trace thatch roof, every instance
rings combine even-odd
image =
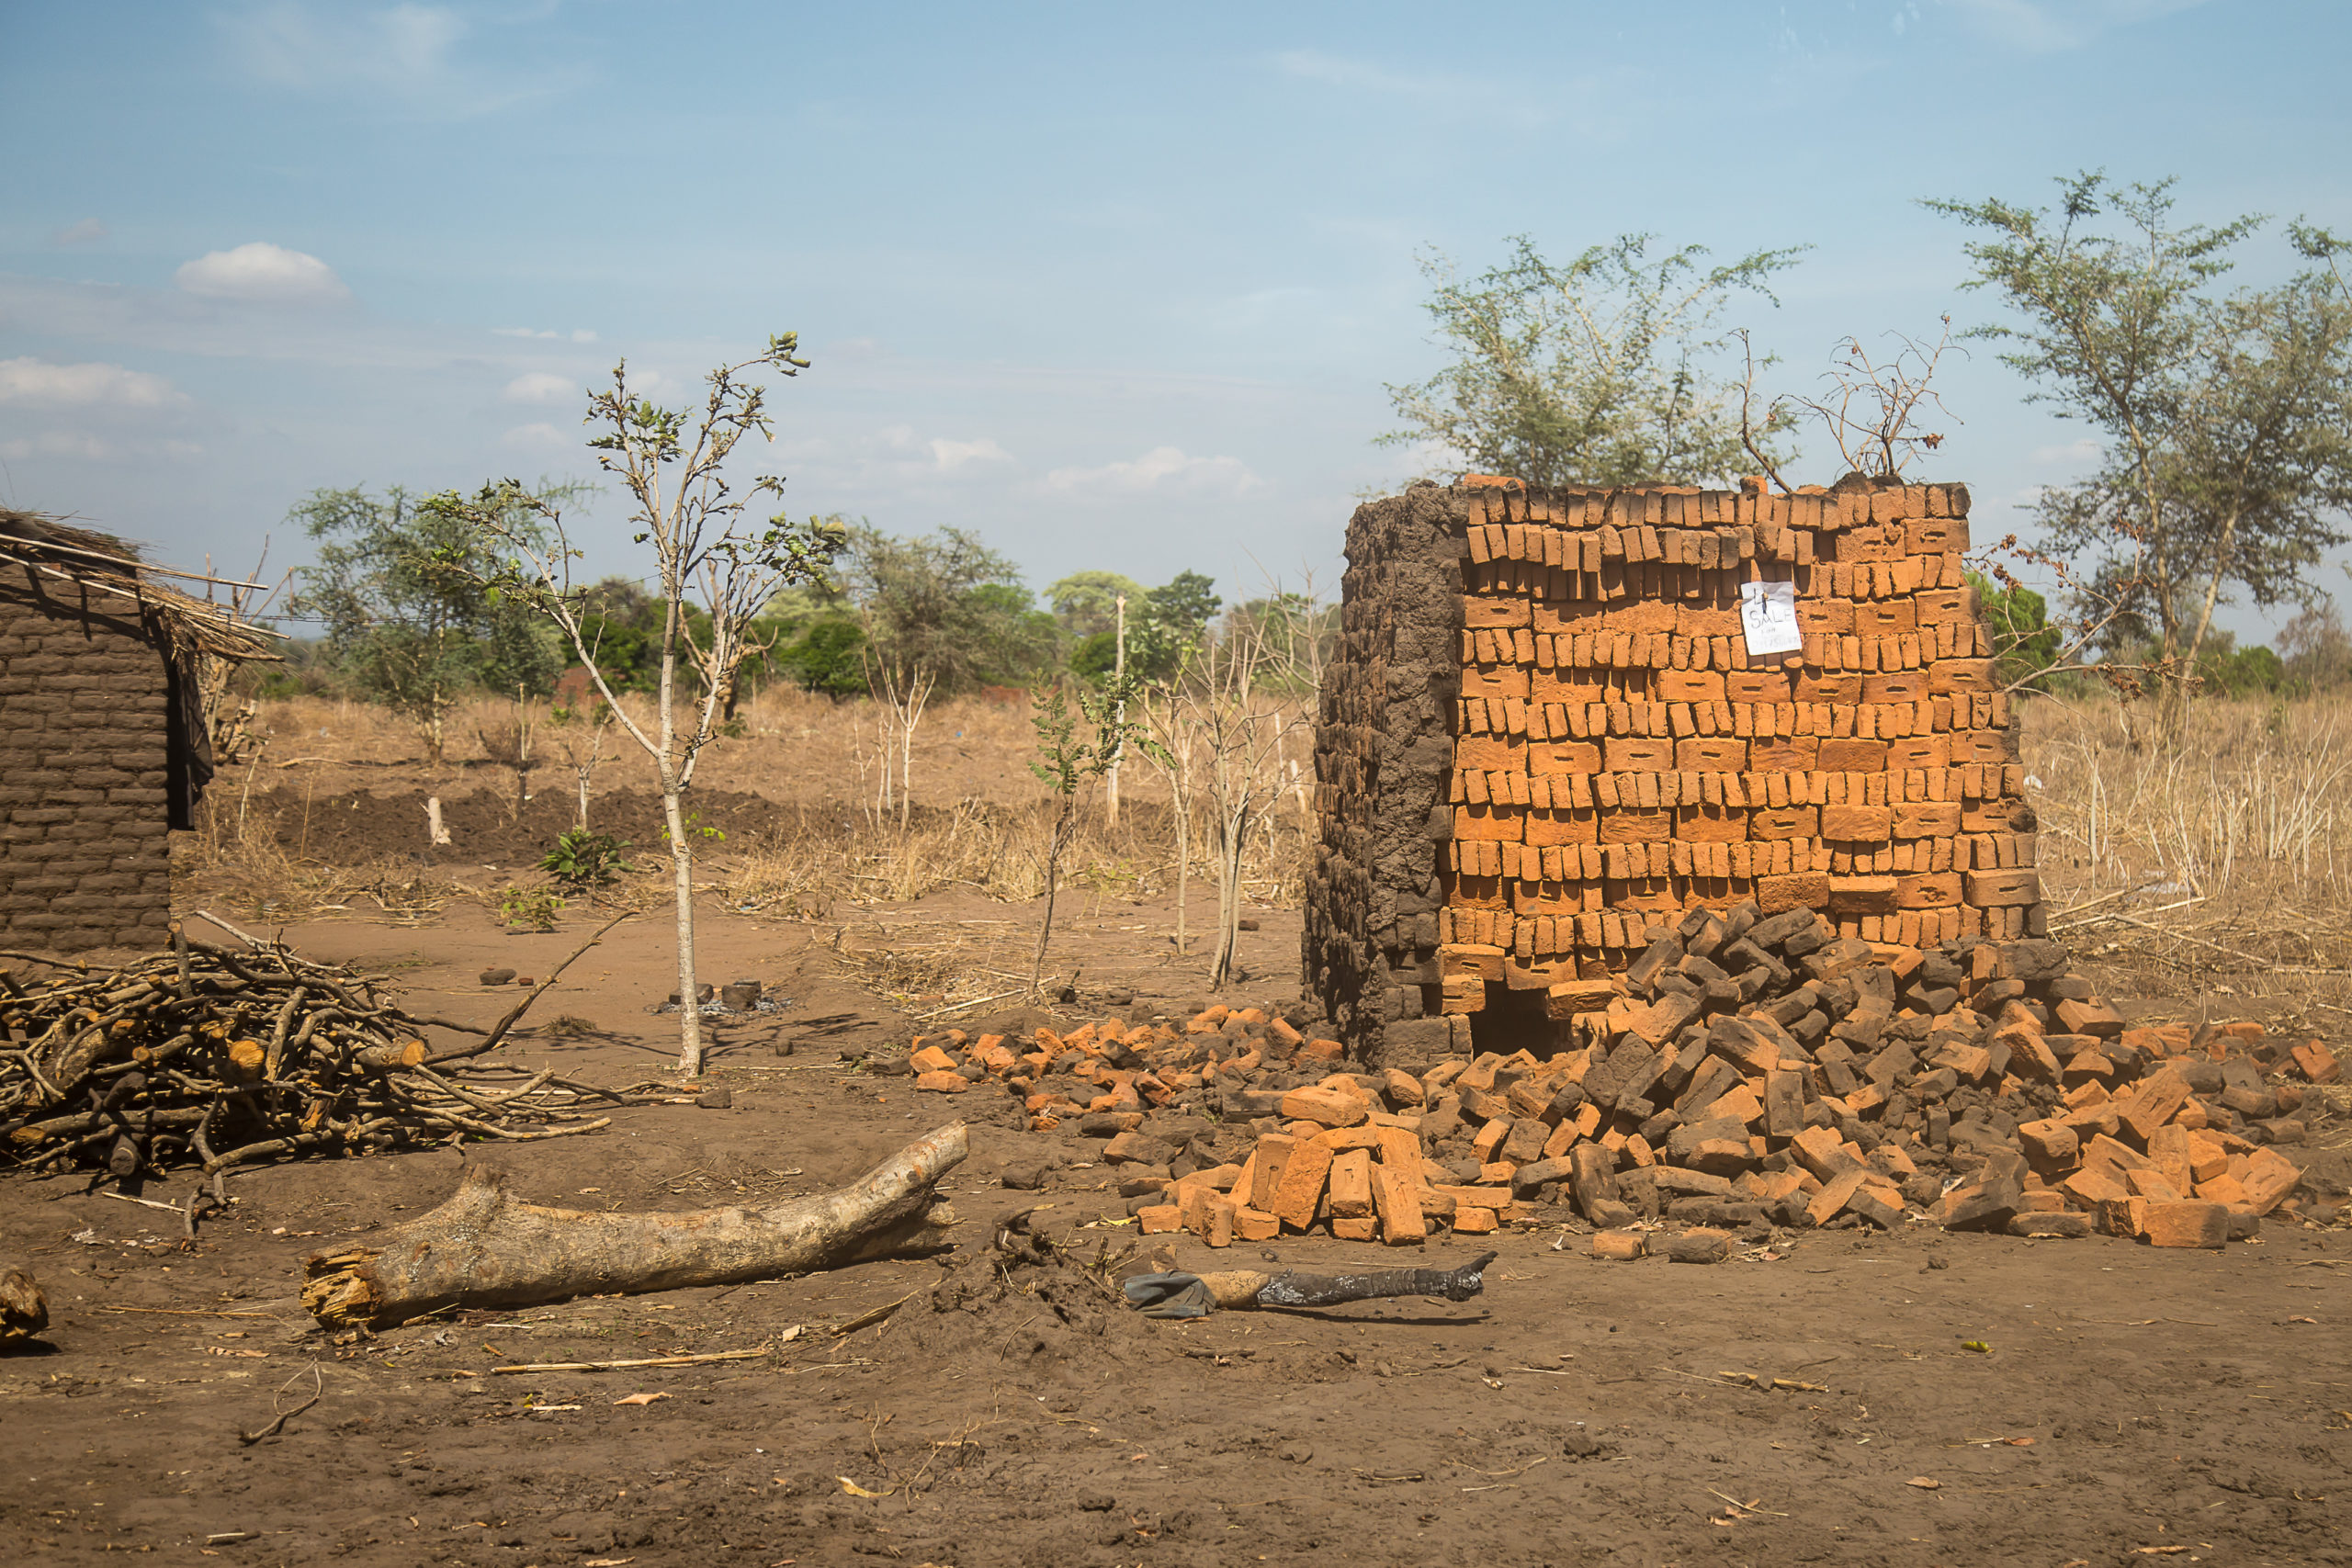
[[[134,546],[112,536],[77,527],[36,513],[0,508],[0,560],[17,564],[35,576],[133,601],[143,614],[154,617],[179,654],[201,654],[238,661],[277,660],[280,634],[240,618],[226,606],[193,597],[156,580],[160,575],[201,580],[198,575],[146,562]]]

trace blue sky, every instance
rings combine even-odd
[[[2352,229],[2343,63],[2352,53],[2352,12],[2338,4],[2050,0],[1536,6],[843,6],[633,4],[0,4],[0,500],[126,533],[181,564],[299,561],[286,508],[315,485],[471,486],[492,476],[587,475],[580,389],[622,356],[673,394],[777,329],[797,330],[814,367],[774,396],[779,440],[763,454],[797,513],[848,512],[899,533],[968,525],[1018,560],[1034,584],[1090,566],[1158,581],[1189,567],[1233,586],[1312,568],[1328,586],[1354,497],[1412,477],[1410,456],[1370,445],[1392,422],[1383,387],[1434,369],[1416,254],[1433,247],[1476,270],[1522,231],[1555,257],[1631,230],[1716,250],[1812,244],[1771,307],[1737,311],[1803,390],[1838,337],[1984,321],[1993,301],[1962,294],[1961,235],[1915,204],[1924,195],[2043,200],[2054,175],[2098,165],[2132,179],[2176,175],[2188,217],[2264,211]],[[2018,525],[2036,489],[2088,465],[2084,446],[1982,347],[1941,380],[1957,419],[1932,474],[1973,484],[1982,537]],[[582,518],[594,568],[628,565],[616,506]],[[2290,264],[2275,231],[2245,251],[2247,277],[2278,276]],[[1813,437],[1792,477],[1831,482],[1835,453]]]

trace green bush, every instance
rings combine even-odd
[[[553,849],[538,864],[562,887],[576,893],[611,886],[628,867],[626,858],[628,842],[607,834],[575,827],[560,834]]]
[[[841,700],[866,694],[868,686],[864,656],[865,636],[856,623],[844,617],[828,617],[815,621],[771,657],[775,665],[805,691]]]

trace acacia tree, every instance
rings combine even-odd
[[[2307,570],[2346,536],[2339,523],[2352,489],[2352,307],[2335,265],[2345,243],[2298,223],[2290,233],[2311,267],[2279,287],[2217,296],[2209,291],[2233,270],[2232,249],[2266,221],[2250,214],[2216,227],[2174,222],[2172,181],[2114,186],[2098,172],[2062,179],[2055,212],[2001,201],[1924,203],[1982,235],[1965,246],[1976,274],[1965,287],[1996,290],[2019,319],[1973,330],[2013,345],[2002,357],[2033,382],[2032,397],[2093,426],[2107,442],[2100,468],[2086,480],[2045,489],[2040,510],[2053,548],[2096,558],[2092,587],[2128,612],[2117,624],[2149,632],[2167,669],[2167,721],[2177,723],[2198,656],[2227,585],[2242,585],[2259,605],[2310,597]]]
[[[508,562],[500,538],[543,547],[535,508],[538,502],[561,503],[593,487],[543,482],[535,493],[509,481],[513,489],[494,536],[451,518],[396,485],[376,495],[361,488],[315,490],[288,513],[319,544],[315,564],[300,570],[301,587],[288,601],[289,612],[322,622],[327,648],[340,671],[362,692],[413,722],[434,764],[444,757],[448,713],[479,689],[548,689],[561,663],[540,626],[485,586]]]
[[[1442,256],[1425,256],[1420,267],[1434,288],[1426,306],[1454,361],[1424,381],[1385,388],[1406,427],[1375,438],[1384,446],[1435,446],[1463,470],[1505,474],[1538,485],[1720,481],[1738,469],[1743,453],[1738,382],[1716,368],[1734,335],[1720,326],[1734,292],[1749,292],[1777,305],[1769,287],[1772,275],[1793,265],[1806,246],[1757,251],[1724,265],[1707,265],[1705,247],[1689,244],[1652,260],[1653,235],[1631,234],[1588,249],[1564,266],[1548,263],[1527,235],[1513,238],[1510,260],[1466,282]],[[1783,412],[1755,434],[1767,442],[1787,427]]]
[[[572,562],[581,558],[559,505],[503,480],[468,499],[450,492],[432,498],[426,508],[504,544],[518,563],[494,583],[502,592],[548,616],[567,638],[622,730],[653,760],[659,780],[673,868],[681,1030],[680,1074],[690,1078],[702,1071],[703,1043],[694,940],[692,840],[684,806],[699,759],[721,724],[722,686],[697,672],[729,671],[738,663],[754,616],[783,585],[817,577],[840,544],[839,532],[817,519],[797,524],[779,512],[763,525],[747,526],[742,517],[752,495],[781,496],[782,479],[762,475],[744,496],[734,493],[722,470],[738,442],[751,433],[773,440],[759,371],[792,378],[809,362],[797,356],[797,333],[772,336],[763,354],[710,371],[701,408],[670,411],[630,391],[625,361],[615,368],[611,388],[592,393],[585,423],[601,432],[588,443],[630,498],[634,544],[650,547],[662,617],[653,722],[649,727],[618,703],[615,681],[601,662],[586,599],[572,580]],[[690,618],[706,627],[701,659],[687,649]]]
[[[949,527],[929,536],[903,539],[863,525],[847,529],[842,586],[856,611],[864,636],[862,652],[869,690],[889,713],[881,805],[891,804],[890,769],[896,766],[896,801],[902,829],[909,818],[912,738],[932,696],[1003,679],[1025,682],[1053,652],[1051,618],[1035,610],[1012,562],[968,531]]]

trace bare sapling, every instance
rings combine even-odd
[[[771,336],[763,354],[710,371],[700,409],[666,410],[630,391],[625,362],[615,368],[611,387],[592,393],[585,423],[600,431],[589,443],[605,470],[616,476],[630,501],[634,544],[650,547],[663,616],[653,716],[650,725],[623,707],[599,655],[593,612],[572,571],[579,558],[558,500],[531,493],[511,479],[486,486],[475,498],[439,494],[426,505],[501,542],[513,556],[492,586],[547,616],[568,640],[620,730],[645,751],[656,768],[672,863],[676,923],[681,1077],[699,1076],[704,1050],[694,944],[693,842],[684,803],[703,752],[720,730],[725,691],[709,676],[739,666],[754,617],[780,588],[818,577],[838,543],[837,535],[814,520],[797,525],[780,512],[761,526],[745,524],[749,495],[782,496],[782,479],[763,475],[740,497],[722,471],[738,441],[751,433],[774,440],[758,371],[791,378],[808,364],[797,356],[797,333]],[[697,610],[707,620],[708,643],[691,649],[688,621]]]
[[[1193,855],[1193,826],[1198,805],[1198,728],[1189,721],[1190,712],[1172,689],[1156,698],[1138,698],[1143,725],[1155,744],[1142,753],[1169,785],[1175,841],[1177,882],[1174,942],[1179,956],[1188,953],[1189,934],[1187,907]]]
[[[1119,816],[1121,774],[1124,749],[1114,750],[1105,772],[1105,828],[1115,829]],[[1126,675],[1126,621],[1127,595],[1121,593],[1114,596],[1115,621],[1114,678],[1124,684]],[[1114,716],[1116,725],[1123,734],[1126,724],[1126,704],[1122,700]]]
[[[912,739],[938,683],[937,671],[924,661],[899,649],[876,647],[870,639],[862,652],[870,690],[879,701],[887,716],[888,729],[883,739],[881,780],[876,809],[884,813],[895,807],[902,832],[909,825],[911,807],[910,787]]]
[[[1290,730],[1306,722],[1295,689],[1308,669],[1302,645],[1319,636],[1319,617],[1305,597],[1278,592],[1261,606],[1237,606],[1217,636],[1207,641],[1175,699],[1176,722],[1192,728],[1205,768],[1219,904],[1216,944],[1211,964],[1211,985],[1222,989],[1233,977],[1241,912],[1243,859],[1249,839],[1281,790],[1283,746]]]
[[[1099,691],[1081,693],[1078,714],[1071,713],[1066,693],[1058,683],[1042,683],[1033,694],[1033,723],[1038,735],[1037,758],[1030,768],[1055,795],[1055,814],[1046,856],[1044,909],[1028,990],[1034,995],[1041,981],[1052,928],[1061,857],[1075,831],[1078,794],[1081,784],[1105,775],[1119,755],[1130,747],[1148,752],[1154,744],[1137,735],[1124,716],[1136,694],[1128,678],[1122,673]],[[1091,741],[1079,739],[1080,718],[1093,731]]]
[[[589,816],[594,775],[608,753],[606,749],[613,727],[612,711],[609,705],[593,698],[579,708],[558,707],[552,710],[549,723],[555,733],[553,744],[573,773],[577,805],[577,827],[583,832],[590,829]]]
[[[487,758],[493,763],[508,770],[514,776],[514,797],[510,811],[510,823],[518,823],[529,799],[528,780],[536,762],[532,749],[537,735],[525,689],[516,687],[513,717],[509,722],[488,728],[477,727],[476,734]]]

